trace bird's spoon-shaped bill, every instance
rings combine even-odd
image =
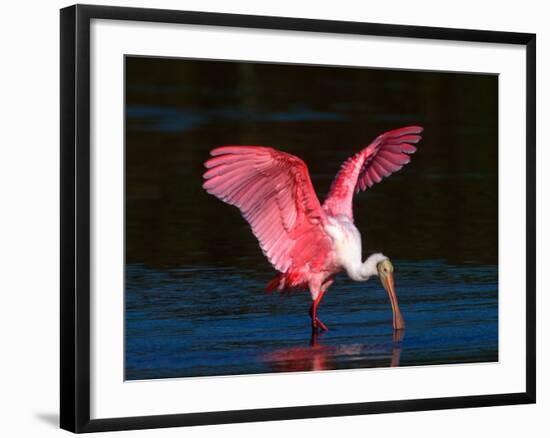
[[[393,272],[389,272],[380,277],[381,282],[383,286],[387,292],[390,299],[391,304],[393,313],[393,326],[394,330],[401,330],[405,328],[405,323],[400,310],[395,290]]]

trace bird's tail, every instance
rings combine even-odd
[[[284,287],[284,274],[280,273],[279,273],[270,281],[266,287],[266,291],[270,293],[276,290],[282,290]]]

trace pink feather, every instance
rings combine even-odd
[[[207,192],[240,209],[243,216],[249,223],[260,244],[262,251],[277,270],[284,273],[291,269],[303,269],[303,256],[304,248],[331,250],[331,242],[323,227],[326,220],[325,214],[314,191],[306,165],[302,160],[294,156],[271,148],[258,146],[223,146],[211,151],[212,158],[204,164],[208,170],[203,174],[205,181],[203,185]]]
[[[331,189],[323,205],[323,209],[330,215],[336,215],[343,214],[353,219],[353,212],[352,205],[354,193],[372,186],[386,177],[399,170],[410,161],[409,155],[417,151],[411,143],[417,144],[421,139],[420,133],[424,130],[419,126],[409,126],[387,132],[379,136],[368,146],[345,162],[332,183]]]

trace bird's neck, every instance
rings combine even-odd
[[[360,232],[349,218],[344,215],[340,215],[335,217],[329,217],[328,222],[325,226],[325,230],[333,240],[335,255],[339,263],[345,270],[350,278],[356,281],[367,281],[370,277],[378,275],[377,265],[388,258],[380,253],[375,253],[370,256],[363,262],[361,261],[362,251],[362,244]]]
[[[379,263],[389,258],[380,253],[375,253],[370,256],[363,262],[359,259],[354,263],[349,265],[346,270],[350,278],[356,281],[367,281],[370,277],[378,275],[378,271],[377,267]]]

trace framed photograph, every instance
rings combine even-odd
[[[74,432],[86,432],[535,403],[535,34],[179,11],[79,5],[61,9],[61,427]]]

